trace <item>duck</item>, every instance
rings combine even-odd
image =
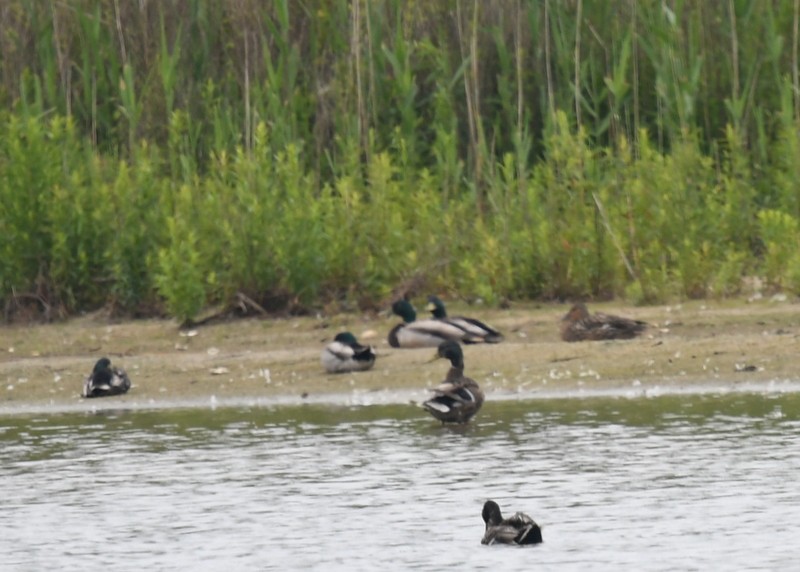
[[[434,319],[450,323],[479,338],[484,342],[489,343],[500,343],[504,338],[502,334],[479,320],[462,316],[448,317],[445,305],[441,299],[434,295],[429,295],[427,309],[431,312]]]
[[[368,370],[374,366],[376,357],[372,346],[365,346],[360,344],[351,332],[347,331],[337,334],[332,342],[323,349],[321,356],[321,362],[327,373],[341,373]]]
[[[482,512],[482,517],[485,523],[485,532],[480,544],[488,545],[497,544],[529,545],[542,543],[543,540],[540,527],[531,517],[519,511],[509,518],[503,519],[499,506],[495,501],[487,500],[484,505]]]
[[[646,322],[618,316],[601,313],[590,314],[584,303],[575,303],[561,321],[561,339],[568,342],[594,340],[631,339],[641,334],[649,326]]]
[[[126,372],[122,368],[112,367],[111,362],[106,356],[97,361],[92,371],[86,379],[81,397],[89,398],[118,395],[127,393],[131,386],[131,382]]]
[[[485,397],[477,382],[463,375],[464,365],[463,351],[458,343],[452,340],[448,340],[439,344],[434,360],[440,358],[449,359],[451,366],[445,379],[440,385],[433,389],[434,397],[426,401],[422,405],[433,417],[444,423],[455,423],[462,424],[468,422],[480,409],[484,401]]]
[[[389,346],[396,348],[408,348],[437,347],[444,341],[448,340],[465,343],[478,343],[483,342],[480,338],[451,323],[434,319],[416,320],[416,311],[409,301],[405,299],[401,299],[394,302],[392,306],[393,313],[401,317],[403,322],[394,326],[388,335]]]

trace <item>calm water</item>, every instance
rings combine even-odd
[[[0,417],[0,557],[2,570],[490,570],[797,570],[800,542],[800,393],[669,396],[646,399],[604,398],[488,402],[472,426],[458,430],[441,427],[410,405],[340,406],[310,405],[301,406],[34,414]],[[544,545],[524,548],[482,546],[481,506],[486,498],[494,498],[506,511],[525,510],[543,526]]]

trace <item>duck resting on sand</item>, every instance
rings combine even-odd
[[[542,543],[543,541],[540,527],[526,514],[519,512],[508,518],[504,519],[498,504],[491,500],[487,500],[483,507],[482,516],[485,523],[485,533],[481,541],[484,545],[501,544],[508,544],[525,545]]]
[[[321,353],[321,362],[327,373],[339,373],[368,370],[373,367],[376,357],[372,347],[359,344],[355,336],[350,332],[341,332],[335,336],[334,341],[327,345]]]
[[[639,335],[647,328],[648,324],[642,321],[601,313],[590,314],[584,303],[576,303],[561,320],[561,339],[568,342],[594,340],[631,339]]]
[[[503,335],[499,332],[477,319],[460,316],[448,317],[445,306],[441,299],[434,295],[428,296],[428,303],[427,308],[432,314],[435,319],[452,324],[487,343],[498,343],[503,341]]]
[[[393,313],[401,317],[403,322],[393,327],[388,336],[389,345],[396,348],[438,347],[443,341],[450,340],[465,343],[479,343],[483,341],[479,336],[472,334],[457,326],[444,321],[434,319],[416,320],[416,312],[408,300],[402,299],[393,303],[392,308]]]
[[[432,416],[444,423],[466,423],[478,412],[484,401],[484,395],[477,382],[463,375],[464,366],[463,353],[460,345],[453,341],[445,341],[440,344],[434,359],[443,358],[450,360],[451,366],[444,381],[433,390],[435,396],[421,404]]]
[[[104,357],[97,361],[91,374],[85,379],[82,397],[87,398],[110,396],[124,394],[130,389],[131,385],[130,379],[123,369],[112,367],[109,359]]]

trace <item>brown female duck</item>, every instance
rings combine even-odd
[[[631,339],[641,334],[647,327],[647,322],[601,313],[590,314],[584,303],[576,303],[562,319],[561,324],[561,339],[568,342],[594,340]]]

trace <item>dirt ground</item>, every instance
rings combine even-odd
[[[139,406],[158,406],[238,399],[323,400],[335,395],[374,395],[394,393],[423,399],[427,389],[442,380],[449,364],[441,360],[431,363],[435,349],[392,349],[386,341],[388,330],[400,320],[387,314],[378,316],[347,315],[229,321],[182,332],[174,321],[160,320],[112,322],[98,314],[47,325],[0,327],[0,414],[40,406],[54,407]],[[665,306],[634,307],[617,304],[589,304],[590,310],[613,313],[646,321],[651,325],[643,337],[629,341],[565,343],[558,336],[559,321],[568,305],[515,304],[503,310],[450,302],[449,312],[480,318],[505,334],[505,341],[497,345],[473,345],[465,347],[466,374],[480,382],[488,397],[521,395],[541,396],[601,392],[689,391],[700,386],[736,387],[796,384],[799,378],[797,353],[800,346],[800,306],[795,299],[780,296],[755,300],[697,301]],[[352,331],[362,342],[373,344],[379,357],[372,371],[349,374],[326,375],[318,360],[323,346],[342,330]],[[105,355],[128,372],[134,386],[127,395],[93,400],[80,399],[81,384],[96,360]]]

